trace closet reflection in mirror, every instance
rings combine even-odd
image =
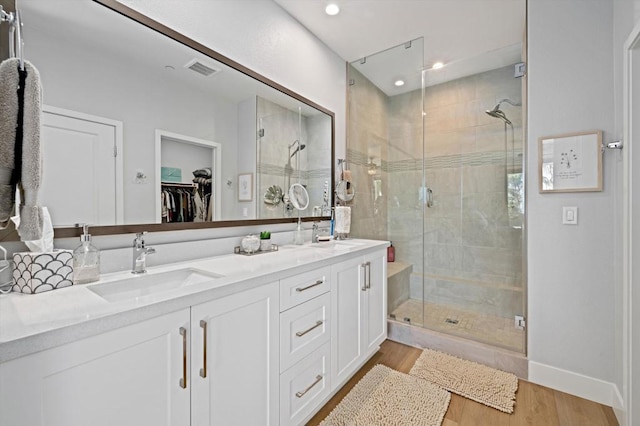
[[[275,184],[286,192],[292,183],[299,182],[307,187],[312,201],[302,217],[325,211],[331,202],[325,193],[325,184],[331,185],[333,115],[273,88],[229,66],[146,27],[95,2],[66,0],[20,0],[28,59],[39,69],[44,89],[42,131],[44,170],[41,201],[50,210],[55,228],[83,222],[97,225],[146,224],[182,221],[192,222],[284,218],[292,216],[285,199],[277,206],[264,204],[264,193]],[[239,201],[237,175],[251,173],[256,177],[251,201]]]

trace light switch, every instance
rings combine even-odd
[[[563,224],[572,225],[577,225],[578,223],[578,214],[577,207],[573,206],[569,207],[563,207]]]

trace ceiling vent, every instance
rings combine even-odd
[[[209,65],[205,65],[204,63],[196,59],[193,59],[186,64],[185,67],[204,76],[210,76],[220,72],[221,70],[213,67]]]

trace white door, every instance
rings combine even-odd
[[[359,366],[362,356],[362,312],[365,291],[363,271],[363,258],[358,258],[344,261],[331,266],[331,298],[332,320],[331,325],[332,329],[331,338],[331,382],[332,390],[342,385]]]
[[[41,141],[43,157],[43,173],[40,194],[41,205],[48,207],[54,226],[72,226],[76,223],[87,223],[93,225],[114,225],[122,222],[122,203],[117,199],[122,196],[118,176],[117,140],[121,136],[122,126],[110,120],[45,106],[43,110],[41,128]]]
[[[184,328],[188,336],[189,310],[185,309],[167,315],[0,364],[0,425],[39,426],[190,426],[190,387],[182,388],[179,383],[185,372],[183,361],[183,338],[180,333],[180,327]]]
[[[624,213],[623,224],[623,292],[622,296],[624,321],[623,326],[623,344],[626,358],[623,373],[623,397],[627,408],[626,419],[628,425],[637,425],[640,420],[640,326],[640,255],[640,23],[638,23],[631,33],[625,44],[624,71],[624,124],[623,151],[624,157],[624,182],[623,209]]]
[[[277,425],[279,417],[279,363],[278,354],[279,340],[278,283],[271,283],[257,288],[192,307],[191,316],[192,353],[191,360],[192,426],[218,425],[222,426]]]

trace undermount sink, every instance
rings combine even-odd
[[[314,248],[320,248],[336,250],[347,250],[364,244],[363,242],[350,240],[332,240],[327,242],[320,242],[316,244],[310,244]]]
[[[207,272],[192,268],[186,268],[171,271],[145,274],[119,280],[88,286],[87,288],[104,299],[110,302],[114,302],[140,298],[155,295],[159,293],[209,281],[222,277],[222,275]]]

